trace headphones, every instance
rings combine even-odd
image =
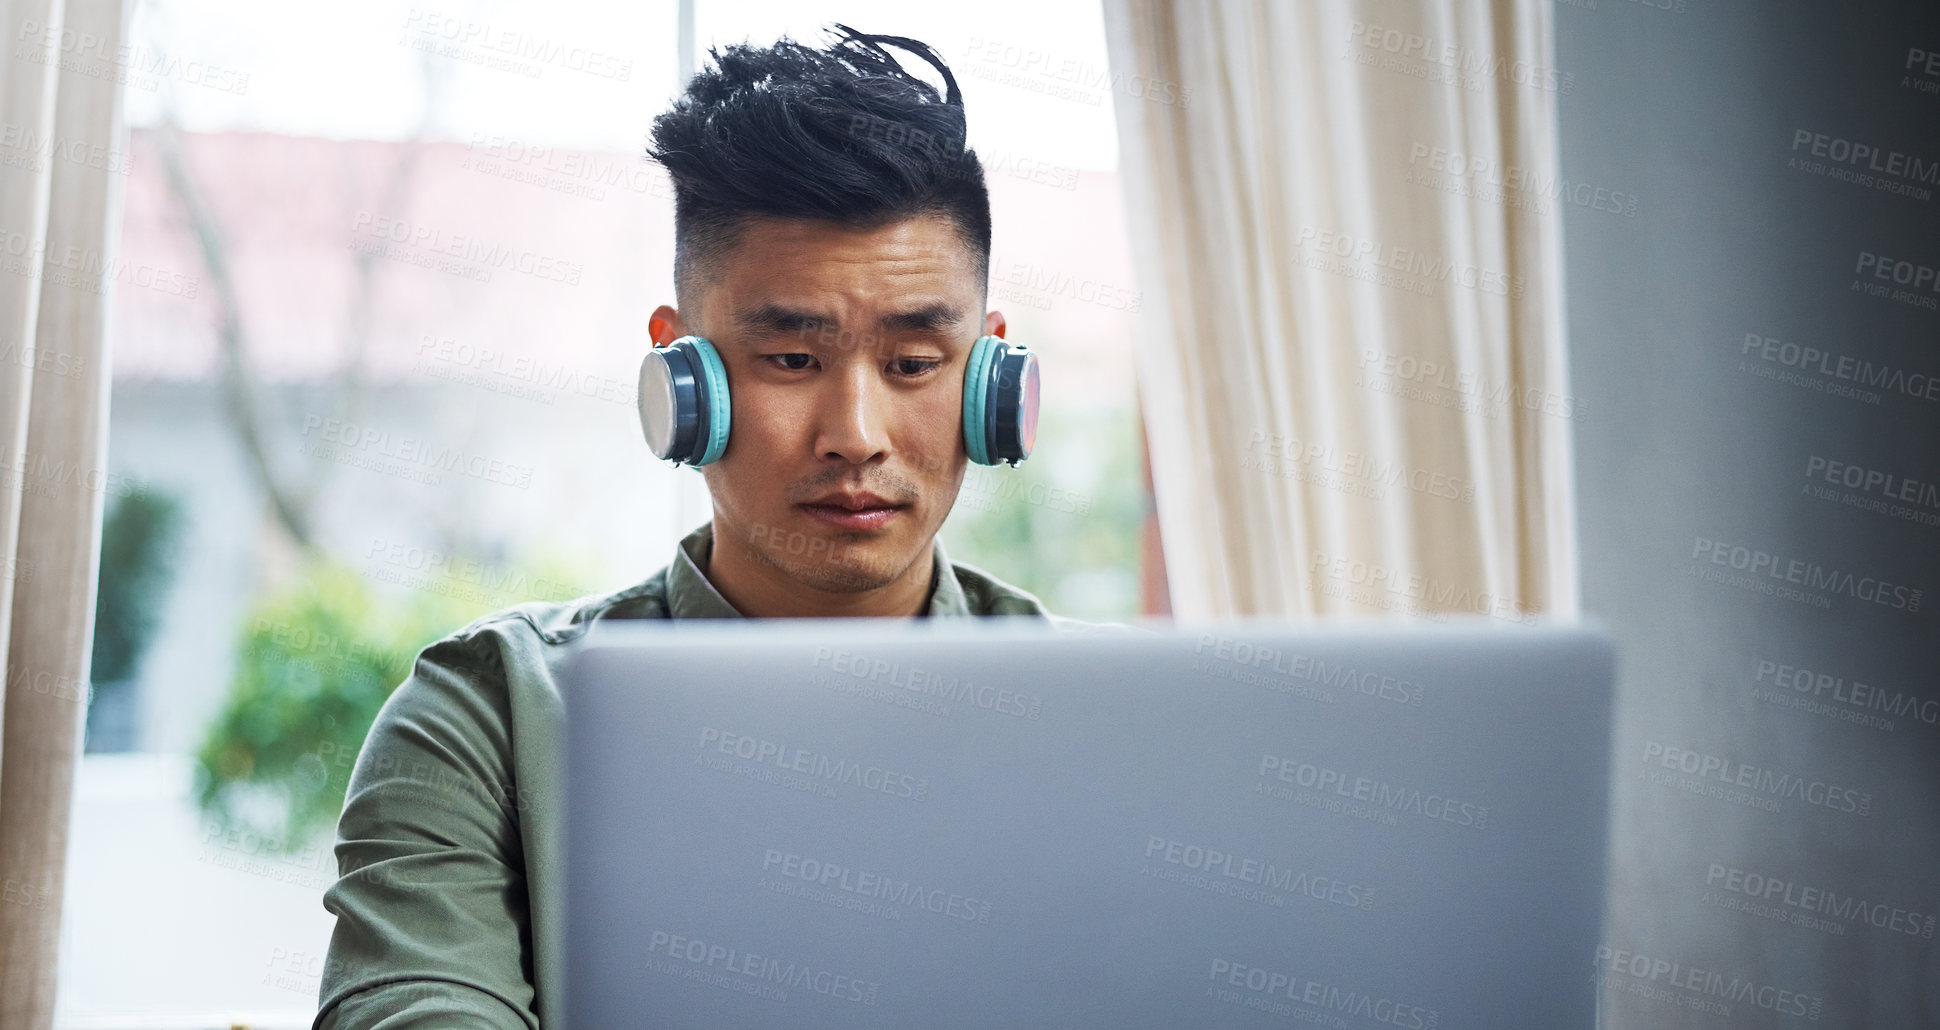
[[[715,347],[704,337],[689,335],[648,351],[639,372],[638,409],[649,450],[661,459],[700,467],[719,459],[727,446],[731,410],[725,367]],[[1038,360],[1027,345],[1012,344],[998,336],[984,335],[973,344],[965,374],[962,410],[963,437],[970,460],[980,465],[1017,464],[1031,455],[1036,431],[1040,389]]]

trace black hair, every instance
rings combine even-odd
[[[956,79],[929,45],[903,37],[865,34],[835,22],[834,41],[822,51],[782,38],[766,49],[737,44],[709,50],[714,65],[697,73],[669,111],[655,118],[646,157],[664,166],[675,185],[675,289],[680,308],[699,303],[697,288],[717,276],[720,260],[737,244],[750,215],[828,220],[850,228],[871,229],[924,213],[946,215],[976,260],[980,287],[987,287],[992,230],[988,193],[980,160],[966,144],[966,116]],[[914,52],[942,73],[946,94],[904,69],[881,46],[886,43]]]

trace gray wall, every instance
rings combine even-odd
[[[1940,57],[1940,6],[1749,2],[1745,0],[1587,0],[1557,6],[1559,65],[1577,78],[1560,105],[1564,177],[1637,196],[1634,217],[1564,204],[1573,389],[1590,414],[1576,426],[1585,605],[1615,631],[1621,646],[1611,907],[1599,965],[1607,1026],[1940,1026],[1940,673],[1940,383],[1940,180]]]

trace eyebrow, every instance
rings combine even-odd
[[[742,332],[752,334],[771,332],[805,332],[836,328],[836,320],[825,315],[768,303],[736,315],[735,326]],[[938,302],[909,311],[884,315],[878,322],[878,329],[883,333],[900,332],[933,333],[960,326],[964,319],[960,309],[947,303]]]

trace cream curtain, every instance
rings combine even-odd
[[[1521,622],[1534,612],[1574,615],[1578,597],[1570,451],[1572,420],[1590,417],[1568,393],[1561,303],[1560,206],[1625,201],[1558,181],[1556,102],[1574,83],[1556,68],[1548,0],[1300,0],[1104,0],[1126,203],[1147,312],[1138,344],[1140,386],[1175,616],[1183,621],[1247,615],[1473,612]]]
[[[0,708],[0,1030],[40,1030],[52,1026],[67,822],[88,694],[88,666],[104,489],[108,366],[104,335],[110,295],[115,287],[121,177],[108,155],[126,155],[119,83],[128,10],[125,0],[0,0],[6,36],[0,64],[0,333],[0,568],[0,655],[5,657],[6,685]]]

